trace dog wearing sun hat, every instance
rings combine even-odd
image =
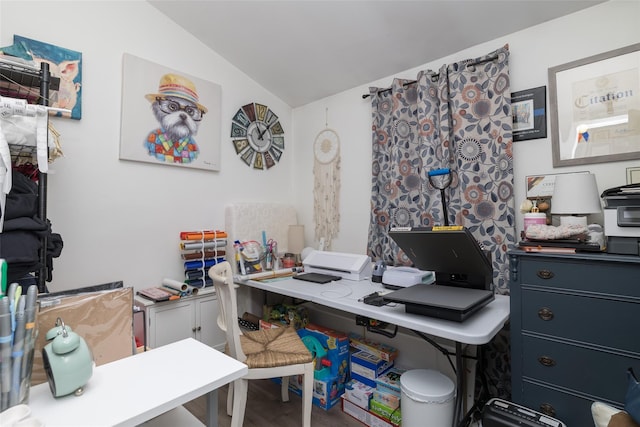
[[[145,98],[151,102],[152,111],[160,127],[149,133],[144,144],[148,154],[160,161],[168,163],[187,164],[192,162],[199,156],[199,149],[194,137],[197,133],[202,119],[208,110],[204,105],[200,104],[195,85],[192,81],[185,77],[177,74],[170,73],[162,76],[159,85],[158,93],[146,94]]]

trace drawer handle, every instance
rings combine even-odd
[[[554,277],[554,273],[552,271],[548,270],[540,270],[537,272],[537,276],[541,278],[546,280],[550,279]]]
[[[551,367],[555,366],[556,363],[555,360],[547,356],[540,356],[538,359],[539,363],[547,367]]]
[[[550,308],[544,307],[538,311],[538,315],[541,319],[545,321],[549,321],[553,319],[554,315],[553,311]]]
[[[540,405],[540,412],[544,413],[544,414],[549,416],[554,417],[556,416],[556,412],[554,407],[550,404],[548,403],[544,403]]]

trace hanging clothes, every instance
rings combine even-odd
[[[12,177],[13,185],[7,197],[4,227],[0,235],[0,257],[7,261],[7,282],[17,281],[29,273],[39,270],[42,266],[39,255],[39,251],[42,246],[42,237],[47,236],[47,246],[46,251],[48,271],[46,280],[51,282],[52,270],[52,259],[60,256],[63,246],[63,242],[60,235],[52,232],[49,220],[45,221],[37,217],[37,201],[38,193],[37,184],[18,171],[12,170]]]

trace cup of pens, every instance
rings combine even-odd
[[[19,404],[28,404],[34,351],[38,332],[37,323],[37,285],[29,285],[24,293],[22,286],[14,282],[6,289],[6,293],[0,297],[0,412]]]

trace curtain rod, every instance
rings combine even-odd
[[[487,57],[481,60],[475,61],[472,60],[464,64],[466,66],[473,66],[484,63],[492,61],[498,58],[498,53]],[[376,91],[376,94],[386,93],[392,90],[392,88],[387,88]],[[416,83],[416,80],[415,80],[404,83],[403,86],[407,86]],[[363,94],[361,99],[365,99],[371,96],[371,94]],[[508,47],[508,45],[505,46]]]
[[[376,91],[376,94],[379,94],[391,91],[393,89],[391,88],[386,88],[388,89],[383,89]],[[417,80],[413,80],[407,82],[402,85],[404,87],[408,86],[417,82]],[[362,97],[362,99],[366,99],[366,98],[370,97],[371,94],[363,94]]]

